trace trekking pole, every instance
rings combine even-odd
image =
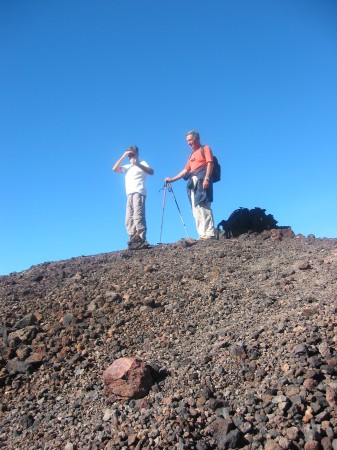
[[[170,182],[167,183],[169,192],[172,192],[172,194],[174,198],[179,214],[184,228],[187,236],[189,239],[189,237],[186,226],[183,219],[180,209],[175,196],[172,186]]]
[[[159,189],[164,191],[162,207],[162,217],[161,221],[160,236],[159,244],[161,244],[163,242],[161,241],[162,237],[163,224],[164,218],[164,212],[165,208],[167,184],[165,180],[164,185],[165,186],[161,189]]]

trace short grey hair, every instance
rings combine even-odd
[[[200,139],[199,131],[198,133],[196,130],[192,130],[186,133],[186,138],[188,135],[192,135],[195,139],[201,140]]]

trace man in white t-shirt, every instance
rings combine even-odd
[[[139,152],[137,146],[130,146],[124,153],[111,169],[115,172],[125,174],[125,184],[127,199],[125,224],[129,237],[128,247],[131,249],[142,248],[146,248],[150,245],[146,241],[146,223],[145,212],[146,190],[145,181],[147,175],[154,175],[153,169],[144,161],[139,162]],[[129,164],[122,165],[123,160],[127,157],[129,158]]]

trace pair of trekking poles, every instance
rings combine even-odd
[[[173,197],[179,213],[181,220],[187,236],[189,239],[189,237],[186,226],[183,219],[180,209],[173,190],[171,183],[165,181],[162,189],[159,189],[164,191],[163,195],[162,214],[161,224],[160,233],[160,237],[159,244],[162,244],[162,233],[164,220],[164,216],[166,199],[166,194],[167,190],[172,193]]]

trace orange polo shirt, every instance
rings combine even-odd
[[[213,162],[213,156],[211,148],[209,146],[205,145],[204,147],[203,145],[204,154],[204,158],[200,149],[192,152],[187,163],[185,167],[186,170],[193,172],[200,168],[200,167],[207,166],[208,162]]]

